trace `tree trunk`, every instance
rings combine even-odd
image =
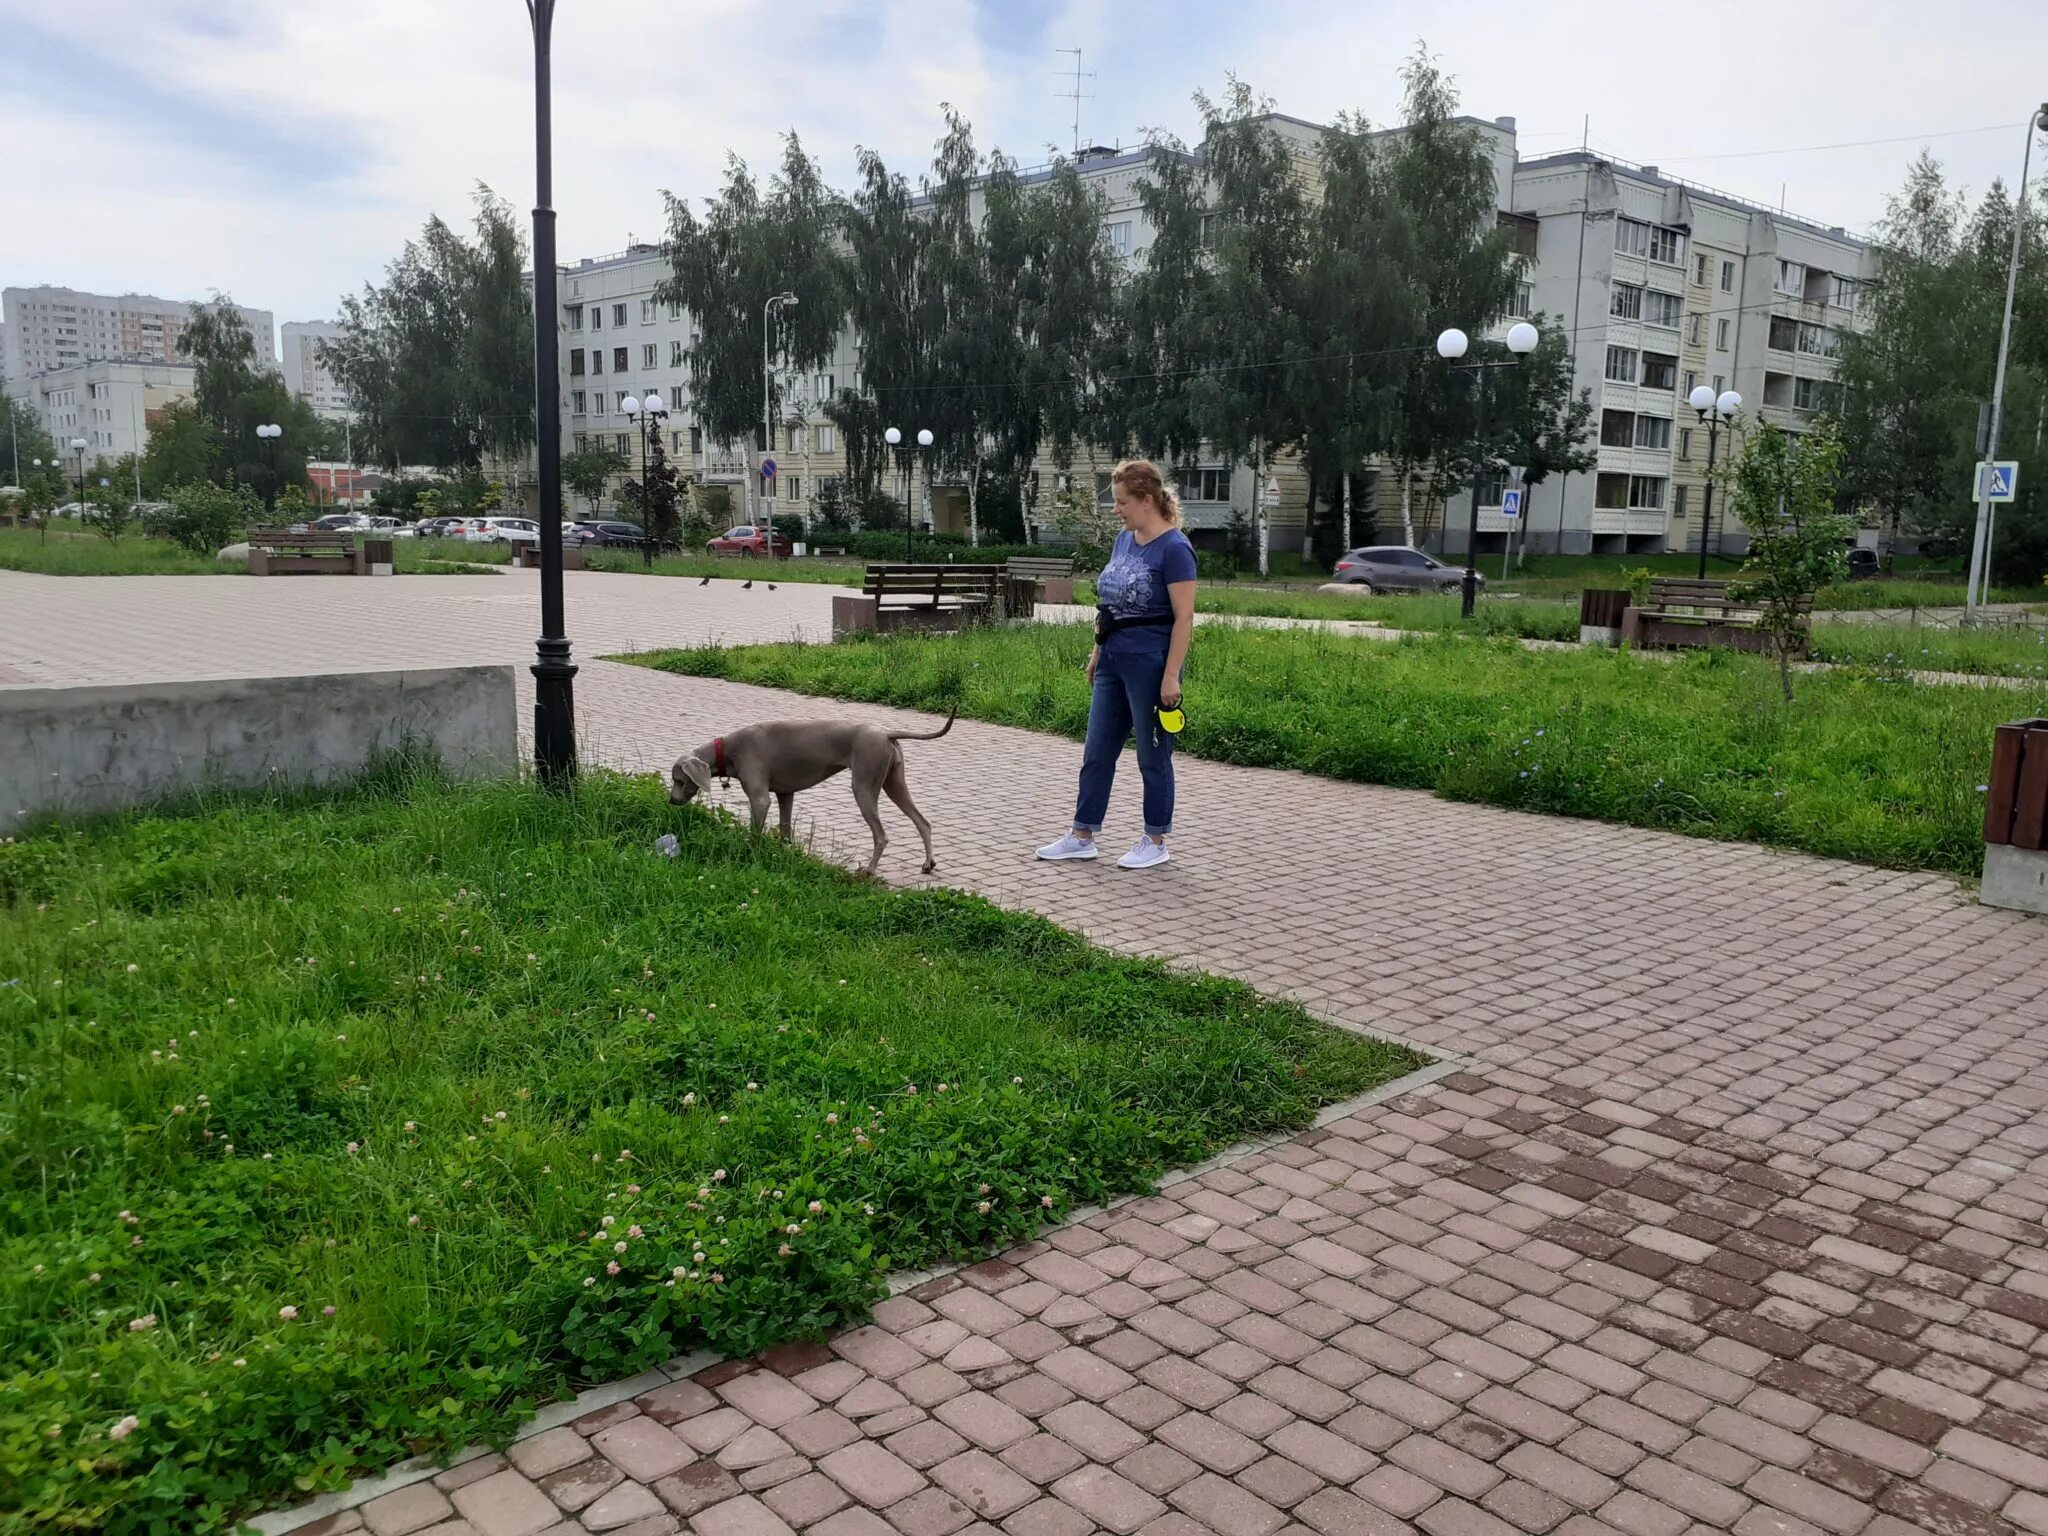
[[[1348,553],[1352,542],[1352,476],[1345,471],[1341,476],[1341,547],[1338,553],[1341,559]]]
[[[1263,486],[1264,470],[1262,442],[1254,444],[1253,459],[1253,493],[1255,513],[1258,573],[1263,578],[1270,576],[1270,515],[1264,501]]]
[[[1412,488],[1413,476],[1411,467],[1404,462],[1397,466],[1402,476],[1401,505],[1405,547],[1416,548],[1416,536],[1412,512]]]
[[[978,547],[979,542],[978,507],[978,484],[981,474],[981,466],[978,456],[969,469],[968,478],[968,500],[970,547]]]

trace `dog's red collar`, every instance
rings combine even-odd
[[[729,783],[730,775],[725,750],[724,739],[716,737],[712,745],[714,754],[713,771],[722,783]]]

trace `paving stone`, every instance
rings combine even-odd
[[[533,1536],[559,1519],[555,1503],[532,1482],[516,1471],[504,1470],[454,1491],[450,1498],[458,1513],[483,1536]]]
[[[692,1518],[700,1511],[737,1498],[743,1491],[734,1475],[707,1457],[693,1463],[675,1475],[662,1479],[654,1485],[654,1491],[670,1509],[686,1519]]]
[[[455,1509],[445,1494],[430,1482],[413,1485],[370,1501],[361,1507],[362,1525],[375,1536],[408,1536],[453,1514]]]
[[[931,1473],[934,1482],[981,1519],[999,1521],[1037,1498],[1039,1490],[1035,1483],[979,1449],[970,1449],[936,1466]]]
[[[1134,1484],[1105,1467],[1088,1465],[1054,1483],[1052,1490],[1057,1497],[1100,1526],[1121,1536],[1127,1536],[1166,1511],[1166,1505]]]
[[[710,1507],[691,1518],[690,1528],[694,1536],[793,1536],[791,1529],[769,1506],[749,1494]]]
[[[926,1485],[923,1476],[879,1444],[864,1441],[838,1450],[821,1459],[818,1465],[858,1500],[872,1508],[885,1508]]]
[[[611,1532],[666,1513],[661,1500],[645,1486],[631,1481],[622,1483],[605,1494],[582,1511],[581,1521],[586,1530],[593,1533]]]
[[[693,1449],[668,1428],[643,1415],[603,1430],[591,1437],[591,1445],[633,1480],[650,1483],[679,1470],[696,1458]]]
[[[761,1502],[789,1525],[800,1529],[814,1524],[848,1506],[852,1498],[837,1483],[822,1473],[812,1472],[761,1494]]]

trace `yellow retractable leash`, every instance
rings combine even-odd
[[[1162,706],[1155,711],[1160,729],[1168,735],[1177,736],[1184,730],[1186,719],[1184,710],[1179,707],[1169,709]]]

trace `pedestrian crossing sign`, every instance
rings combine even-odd
[[[1996,503],[2010,503],[2016,499],[2018,461],[1978,462],[1976,469],[1976,494],[1978,499]]]
[[[1522,490],[1518,488],[1509,488],[1502,491],[1501,514],[1506,520],[1518,520],[1521,510]]]

